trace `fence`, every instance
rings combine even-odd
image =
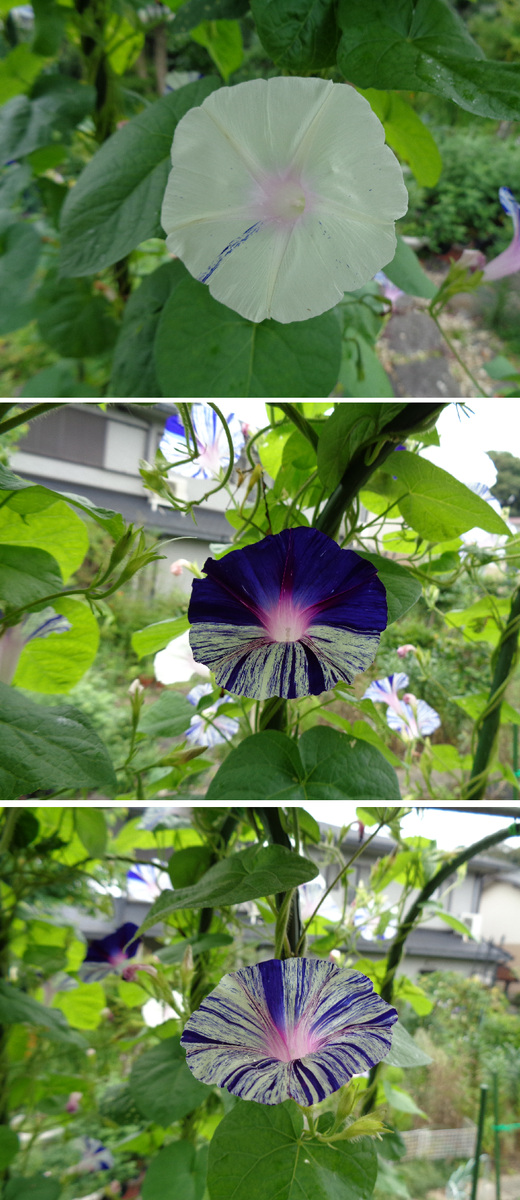
[[[474,1155],[477,1129],[475,1125],[468,1127],[453,1129],[431,1129],[425,1128],[412,1130],[401,1133],[406,1146],[406,1153],[401,1160],[402,1162],[417,1158],[443,1159],[448,1158],[470,1158]]]

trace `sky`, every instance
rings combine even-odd
[[[496,479],[496,472],[492,462],[486,454],[488,450],[507,451],[520,458],[520,418],[517,399],[488,399],[468,400],[466,413],[454,401],[442,413],[437,424],[441,442],[441,447],[432,447],[423,452],[424,456],[465,483],[482,482],[492,487]],[[257,427],[262,427],[267,421],[265,403],[260,400],[238,400],[233,402],[235,411],[240,418]]]

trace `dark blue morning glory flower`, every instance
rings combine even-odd
[[[138,926],[131,922],[126,922],[116,930],[102,939],[91,941],[88,947],[87,953],[80,969],[81,978],[86,982],[90,982],[104,978],[109,973],[119,972],[128,960],[136,955],[141,940],[134,937],[138,930]]]
[[[261,542],[230,553],[220,560],[207,559],[203,569],[207,577],[193,582],[188,617],[191,623],[190,641],[195,659],[213,670],[217,683],[231,693],[259,699],[275,696],[291,698],[320,694],[341,681],[350,682],[374,660],[381,632],[387,625],[386,593],[374,566],[352,550],[342,549],[332,539],[314,528],[301,527],[265,537]]]

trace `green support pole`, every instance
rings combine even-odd
[[[476,1200],[480,1162],[485,1113],[488,1089],[488,1085],[482,1084],[480,1088],[480,1103],[474,1165],[471,1195],[471,1200]]]
[[[519,774],[519,748],[518,725],[513,724],[512,730],[513,742],[513,772],[517,778]]]
[[[493,1078],[494,1121],[494,1152],[495,1174],[496,1200],[500,1200],[500,1148],[499,1117],[498,1088],[498,1075],[494,1071]]]

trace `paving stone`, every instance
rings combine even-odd
[[[393,363],[391,370],[391,375],[396,395],[413,398],[439,397],[444,398],[454,398],[462,396],[459,387],[452,375],[445,359],[439,356],[434,356],[421,361],[417,360],[405,363]]]
[[[444,351],[445,343],[434,322],[428,314],[415,311],[395,314],[388,323],[384,335],[390,347],[394,352],[404,355],[414,354],[418,351]]]

